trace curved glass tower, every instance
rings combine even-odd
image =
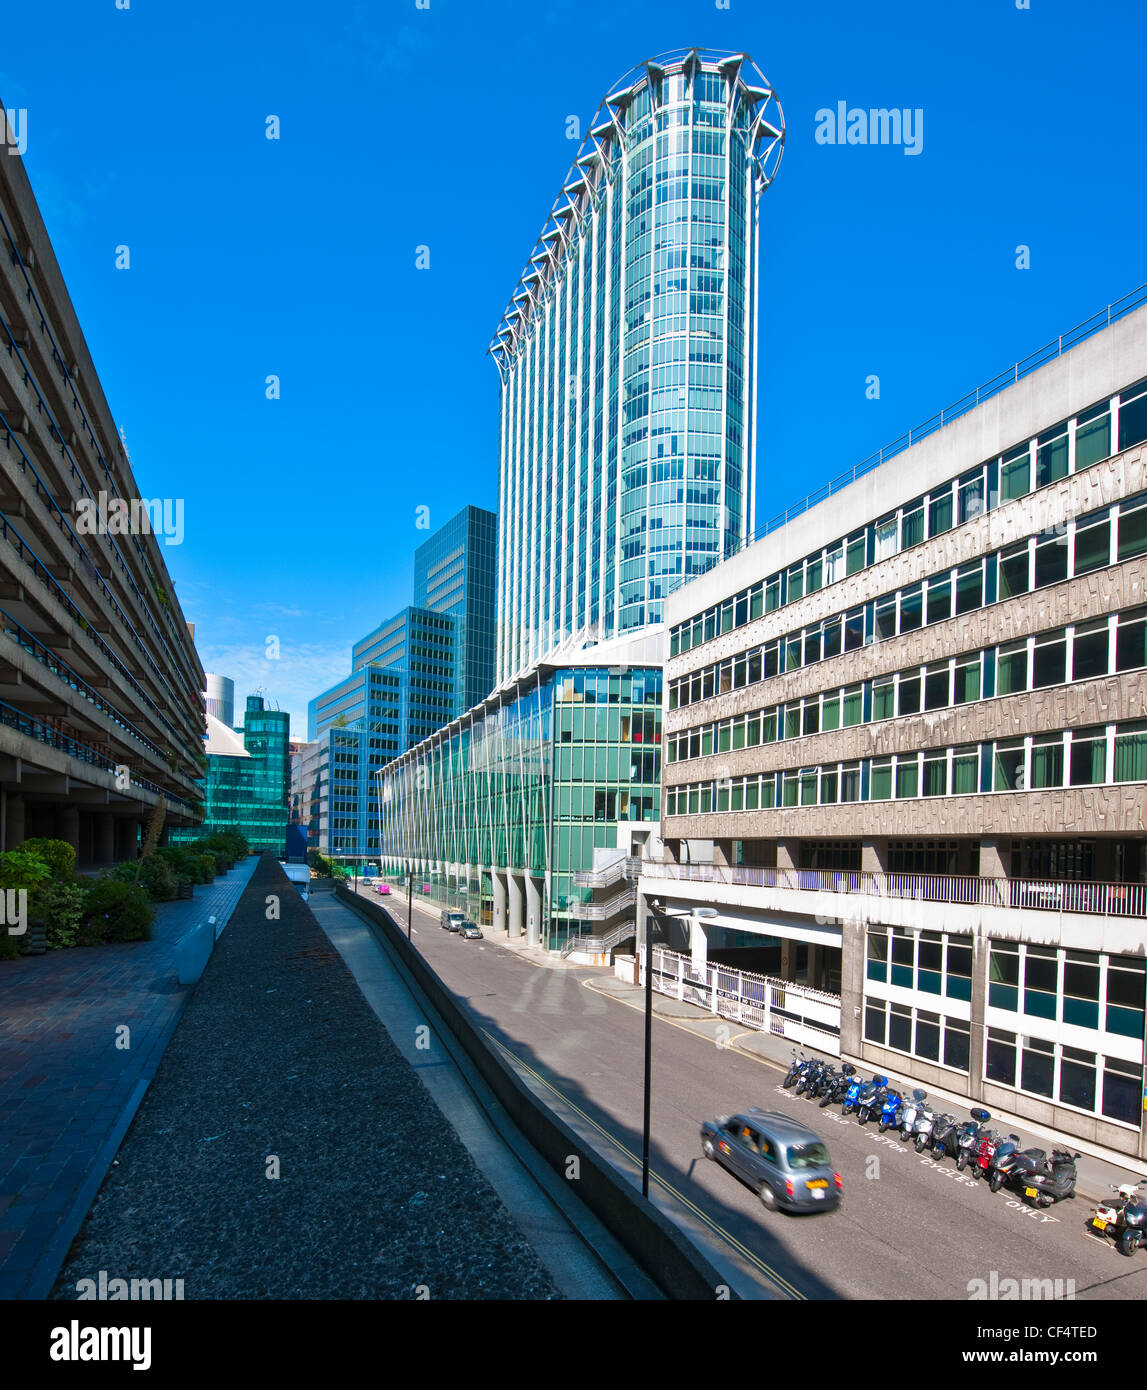
[[[566,643],[603,640],[661,622],[665,595],[743,546],[752,528],[755,457],[758,198],[777,172],[783,145],[783,116],[771,86],[747,55],[692,49],[662,55],[635,68],[603,99],[490,347],[501,377],[497,676],[499,683]]]

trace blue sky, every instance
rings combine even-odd
[[[1141,0],[1080,6],[1076,0],[974,0],[941,6],[885,0],[777,7],[750,0],[614,0],[607,8],[564,0],[326,0],[129,0],[40,0],[5,13],[0,101],[28,112],[26,166],[117,424],[124,430],[142,495],[185,499],[185,541],[165,554],[206,668],[233,676],[239,700],[258,685],[304,735],[306,701],[349,671],[351,643],[409,600],[417,507],[428,506],[434,528],[465,504],[496,505],[497,373],[485,350],[578,147],[565,136],[571,114],[586,127],[606,89],[639,60],[685,44],[748,51],[774,85],[786,114],[786,148],[777,180],[763,196],[758,524],[1147,278],[1140,72],[1147,22]],[[923,110],[922,149],[816,143],[816,111],[838,104]],[[115,269],[116,246],[130,246],[130,270]],[[430,246],[430,269],[415,269],[416,246]],[[265,139],[267,116],[279,116],[281,139]],[[264,396],[270,374],[281,378],[281,400]],[[880,399],[866,399],[867,376],[880,376]],[[1030,269],[1017,269],[1017,246],[1030,247]]]

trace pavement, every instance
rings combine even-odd
[[[1147,1160],[1136,1164],[1110,1151],[1036,1125],[1008,1112],[992,1111],[992,1128],[1019,1135],[1022,1147],[1064,1147],[1079,1153],[1076,1190],[1080,1197],[1093,1201],[1109,1196],[1112,1187],[1147,1177]],[[702,1038],[787,1073],[794,1045],[790,1039],[748,1028],[689,1003],[654,992],[654,1012],[657,1017]],[[511,938],[505,933],[486,930],[488,939],[525,961],[547,970],[587,972],[589,967],[562,959],[559,952],[527,944],[525,937]],[[605,996],[644,1011],[644,988],[614,974],[602,968],[590,987]],[[960,1117],[965,1117],[972,1103],[968,1098],[930,1085],[927,1093]],[[405,924],[407,902],[404,896],[377,899]],[[920,1084],[905,1073],[886,1073],[894,1088],[909,1088]],[[810,1047],[799,1048],[804,1055],[823,1057],[838,1065],[839,1059]],[[439,905],[424,898],[415,904],[437,913]],[[368,890],[360,889],[364,896],[371,896]]]
[[[177,1298],[203,1299],[554,1299],[561,1296],[544,1266],[363,997],[351,973],[277,862],[264,855],[218,943],[49,1296],[74,1301],[88,1278],[169,1280]]]
[[[0,964],[0,1300],[45,1298],[84,1216],[147,1089],[193,987],[178,985],[174,962],[175,944],[188,929],[215,915],[219,932],[234,910],[258,862],[252,857],[209,885],[197,885],[192,899],[156,905],[153,940],[48,952]]]

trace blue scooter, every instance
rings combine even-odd
[[[895,1091],[889,1090],[880,1113],[878,1128],[882,1133],[889,1128],[899,1128],[904,1104],[904,1097]]]

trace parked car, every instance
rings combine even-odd
[[[459,930],[459,934],[460,938],[469,940],[478,939],[483,939],[483,933],[477,924],[472,921],[468,920],[463,922]]]
[[[754,1189],[767,1210],[800,1211],[831,1210],[839,1205],[842,1195],[842,1178],[833,1168],[826,1146],[812,1130],[785,1114],[756,1108],[703,1123],[701,1130],[702,1149],[705,1156],[719,1162]]]
[[[467,920],[464,913],[458,911],[443,909],[440,915],[440,926],[448,931],[455,932],[459,931],[463,923]]]
[[[364,875],[361,879],[362,885],[368,887],[373,886],[374,882],[373,877]]]
[[[381,895],[389,895],[391,892],[391,888],[389,884],[383,883],[379,883],[375,885],[375,892]]]

